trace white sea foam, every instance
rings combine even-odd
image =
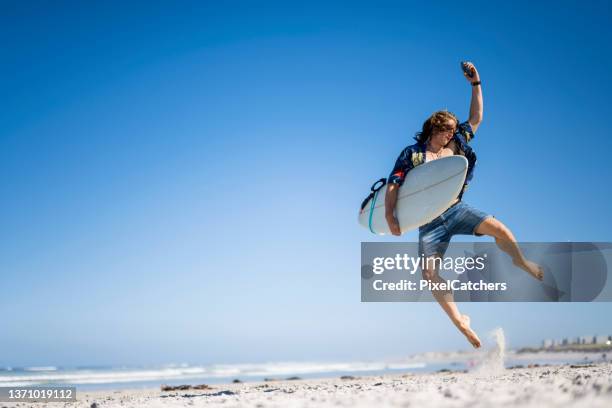
[[[24,371],[30,371],[34,372],[45,371],[57,371],[57,367],[51,366],[45,366],[41,367],[28,367],[24,368]]]
[[[165,368],[146,370],[78,370],[62,372],[20,375],[0,376],[0,386],[8,386],[14,382],[47,383],[70,383],[96,384],[147,381],[163,379],[178,379],[204,377],[208,376],[206,368],[200,367],[193,367],[182,369],[169,369]]]
[[[42,370],[26,370],[22,373],[12,372],[8,375],[0,374],[0,386],[18,386],[51,383],[74,384],[100,384],[154,381],[189,380],[240,377],[268,377],[336,372],[356,372],[410,369],[426,367],[424,363],[412,362],[363,362],[341,363],[297,362],[271,362],[259,364],[234,364],[203,366],[189,366],[185,364],[173,364],[158,368],[144,369],[127,369],[123,368],[109,369]]]

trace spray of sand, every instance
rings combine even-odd
[[[505,369],[504,363],[505,359],[505,354],[506,342],[504,332],[502,328],[495,328],[489,335],[493,343],[483,356],[482,359],[473,372],[476,376],[489,377],[499,375],[503,373]]]

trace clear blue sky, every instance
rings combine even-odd
[[[318,359],[329,360],[392,357],[424,351],[468,348],[436,304],[360,304],[360,242],[376,239],[356,222],[358,206],[374,180],[388,174],[397,155],[431,112],[445,107],[467,118],[470,90],[459,69],[459,60],[473,60],[482,74],[486,116],[474,142],[480,160],[466,202],[498,216],[524,241],[612,241],[610,206],[612,87],[612,14],[609,2],[438,2],[356,3],[120,2],[2,1],[0,8],[0,89],[4,97],[0,117],[0,255],[1,365],[150,364],[176,362],[204,363]],[[612,304],[464,304],[479,332],[504,326],[511,346],[538,344],[542,338],[612,333]]]

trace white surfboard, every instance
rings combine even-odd
[[[458,196],[464,184],[468,165],[468,160],[464,156],[454,155],[422,164],[409,171],[403,184],[399,189],[396,210],[396,216],[399,222],[402,234],[430,222],[444,212]],[[382,235],[390,234],[390,230],[385,217],[385,197],[387,186],[385,185],[379,191],[374,204],[371,218],[372,199],[369,200],[359,214],[359,223],[366,228],[371,229],[375,234]]]

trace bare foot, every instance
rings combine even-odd
[[[467,339],[473,346],[474,348],[478,348],[481,346],[481,342],[479,338],[475,332],[471,329],[470,324],[470,319],[468,315],[462,315],[462,321],[457,325],[458,329],[462,332]]]
[[[516,262],[515,261],[515,265],[526,271],[536,279],[543,282],[544,272],[543,268],[539,265],[531,261],[525,259],[524,263]]]

